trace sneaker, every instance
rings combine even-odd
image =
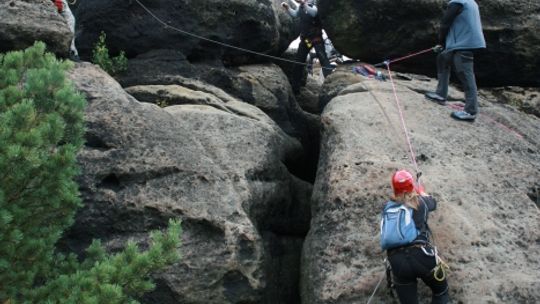
[[[451,117],[462,121],[474,121],[476,117],[476,115],[463,111],[454,111],[453,113],[452,111]]]
[[[434,92],[427,92],[426,94],[425,92],[425,97],[429,100],[437,103],[443,105],[446,103],[446,99],[443,97]]]

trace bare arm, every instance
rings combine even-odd
[[[297,17],[299,9],[299,8],[297,5],[290,1],[287,1],[287,2],[282,2],[281,6],[285,9],[286,9],[290,16],[291,15],[293,17]],[[291,6],[292,3],[292,8]]]
[[[318,11],[317,7],[313,4],[309,4],[305,3],[303,6],[305,9],[306,13],[313,17],[317,17],[316,16],[318,12]]]

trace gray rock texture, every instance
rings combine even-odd
[[[437,35],[445,1],[433,0],[422,1],[412,0],[395,1],[389,0],[319,0],[319,7],[324,27],[338,50],[345,55],[368,62],[377,63],[387,59],[392,59],[434,46],[437,42]],[[532,86],[540,86],[540,31],[540,2],[525,0],[511,1],[495,0],[478,1],[481,14],[487,46],[487,50],[480,52],[475,59],[475,67],[478,80],[482,85],[500,86],[509,85]],[[404,61],[394,67],[406,71],[436,75],[435,54],[427,54]]]
[[[538,211],[537,188],[540,172],[540,121],[536,116],[523,114],[515,109],[494,104],[482,99],[479,118],[472,124],[453,120],[449,116],[452,109],[425,100],[420,91],[436,86],[434,81],[409,76],[408,80],[397,80],[397,91],[426,188],[439,202],[438,208],[430,217],[430,226],[442,257],[450,266],[449,280],[452,303],[532,303],[540,301],[540,263],[537,257],[540,253],[540,215]],[[338,304],[366,303],[380,279],[384,279],[383,255],[379,245],[379,224],[382,207],[391,194],[390,178],[394,170],[403,168],[413,170],[390,83],[364,79],[361,83],[368,91],[360,92],[347,88],[338,93],[327,106],[321,117],[323,127],[320,163],[314,188],[311,227],[303,248],[302,271],[302,303],[309,304],[331,303]],[[392,303],[384,282],[373,299],[373,303]],[[429,290],[420,282],[420,296],[426,301],[431,297]]]
[[[143,5],[167,25],[192,34],[251,50],[275,55],[286,49],[288,45],[295,37],[292,19],[286,15],[280,7],[278,1],[268,0],[191,1],[186,0],[178,1],[156,0],[151,1],[139,0]],[[114,53],[124,50],[130,58],[158,48],[168,48],[178,50],[194,61],[216,58],[235,63],[261,61],[263,58],[229,49],[166,27],[156,20],[135,1],[112,0],[114,1],[96,0],[79,2],[76,12],[77,23],[79,31],[77,38],[80,52],[84,57],[89,57],[93,46],[102,30],[107,34],[109,48]]]
[[[235,100],[231,96],[218,107],[208,104],[170,106],[163,109],[150,103],[141,103],[128,94],[107,74],[90,64],[79,64],[71,73],[71,78],[77,87],[88,98],[86,145],[78,156],[82,171],[79,179],[84,206],[66,237],[65,246],[79,252],[87,245],[91,238],[100,238],[112,251],[130,238],[145,242],[149,230],[165,227],[168,218],[179,218],[183,220],[182,261],[155,276],[158,283],[158,289],[145,297],[145,303],[261,303],[267,299],[268,303],[281,303],[298,296],[298,272],[291,272],[281,267],[285,265],[299,265],[299,250],[309,225],[309,199],[312,186],[290,175],[284,163],[302,153],[299,142],[286,135],[276,124],[257,108]],[[219,103],[219,97],[212,94],[215,103]]]
[[[45,42],[49,51],[61,56],[67,56],[73,35],[63,17],[57,11],[53,3],[49,0],[0,0],[0,52],[4,52],[14,50],[21,50],[33,45],[36,40]]]
[[[128,70],[117,78],[124,87],[130,87],[140,85],[180,85],[195,91],[209,92],[209,87],[213,91],[222,91],[219,95],[225,95],[223,90],[231,96],[219,98],[235,98],[253,105],[259,108],[275,121],[287,134],[300,140],[305,150],[305,156],[301,162],[297,162],[295,168],[289,167],[296,175],[306,180],[314,180],[315,170],[318,157],[319,135],[319,122],[318,117],[304,111],[298,104],[293,94],[287,78],[281,69],[273,63],[245,65],[232,68],[225,67],[218,61],[209,61],[202,63],[190,63],[181,52],[170,50],[155,50],[130,60]]]

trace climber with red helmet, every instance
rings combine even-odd
[[[66,0],[51,0],[54,4],[58,12],[65,20],[70,30],[73,34],[75,36],[75,25],[76,23],[75,18]],[[75,45],[75,37],[73,38],[70,47],[70,52],[69,54],[71,59],[75,61],[79,61],[79,57],[78,52]]]
[[[440,268],[441,262],[436,249],[431,243],[431,233],[427,223],[429,212],[436,209],[437,203],[434,198],[424,192],[423,186],[417,185],[411,173],[405,170],[399,170],[393,174],[391,182],[394,194],[390,201],[386,203],[382,216],[381,227],[381,247],[387,251],[387,259],[391,268],[395,290],[401,303],[418,303],[417,286],[417,279],[420,278],[432,291],[432,303],[443,304],[449,302],[448,286],[444,272],[442,276],[440,271],[445,271]],[[408,236],[407,228],[412,234]],[[402,241],[408,237],[408,240]]]

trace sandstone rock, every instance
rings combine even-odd
[[[227,100],[232,96],[222,97],[224,95],[230,94],[236,99],[256,106],[261,109],[277,123],[287,134],[300,140],[307,154],[301,162],[297,162],[297,168],[290,167],[294,174],[308,181],[313,181],[318,157],[319,131],[319,121],[317,116],[304,112],[297,103],[285,75],[279,67],[273,64],[258,64],[241,66],[234,68],[226,68],[218,61],[210,61],[194,64],[190,63],[180,52],[169,50],[156,50],[130,60],[127,72],[116,77],[124,87],[139,85],[180,85],[198,91],[217,93],[222,100]],[[219,95],[216,91],[220,91]]]
[[[141,1],[152,13],[168,25],[193,34],[239,47],[270,54],[277,54],[286,49],[290,41],[294,40],[292,21],[279,6],[278,1],[235,0],[227,1],[171,1],[159,0],[157,1]],[[102,30],[107,34],[109,49],[114,53],[124,50],[130,58],[151,50],[167,48],[179,50],[193,61],[215,58],[237,63],[246,62],[260,62],[264,57],[254,57],[250,54],[227,48],[187,35],[164,26],[157,21],[135,1],[113,1],[98,0],[81,2],[77,7],[76,16],[79,29],[78,44],[80,53],[86,57],[90,57],[93,46]]]
[[[500,87],[498,88],[487,88],[480,90],[480,94],[485,98],[495,103],[501,103],[510,105],[516,107],[526,113],[540,117],[540,88],[506,87]]]
[[[298,103],[301,108],[305,111],[309,113],[316,114],[320,114],[319,103],[319,97],[322,92],[322,85],[319,80],[311,75],[307,77],[306,85],[300,88],[300,94],[295,96]]]
[[[402,56],[436,45],[439,24],[443,13],[443,2],[433,0],[425,1],[361,0],[321,0],[318,4],[324,27],[335,46],[344,55],[373,63]],[[522,0],[509,2],[502,0],[478,1],[480,7],[487,49],[476,56],[475,65],[477,80],[482,84],[493,86],[515,85],[540,86],[540,32],[536,29],[540,28],[540,2],[536,1]],[[393,66],[407,71],[434,75],[436,71],[435,54],[427,54],[401,62],[404,64]]]
[[[150,230],[165,227],[168,218],[181,218],[183,222],[182,260],[156,276],[158,289],[144,298],[146,303],[262,303],[286,303],[288,298],[298,298],[297,290],[291,290],[289,285],[298,284],[298,273],[290,272],[279,265],[290,265],[292,260],[298,260],[301,241],[309,226],[309,197],[312,186],[291,176],[284,164],[301,154],[301,144],[288,136],[272,121],[256,108],[245,103],[229,101],[218,107],[206,105],[180,105],[163,108],[147,103],[141,103],[123,91],[119,84],[98,68],[89,64],[78,64],[69,77],[88,98],[86,145],[78,156],[82,173],[79,179],[84,206],[64,241],[66,247],[80,252],[92,238],[101,238],[108,249],[115,250],[131,237],[144,243]],[[298,225],[291,227],[283,224],[292,219]]]
[[[353,84],[360,83],[367,78],[365,78],[356,74],[352,73],[348,65],[341,66],[326,78],[323,84],[319,98],[319,111],[322,112],[324,108],[328,103],[332,99],[340,93],[344,89]]]
[[[56,8],[50,0],[2,0],[0,3],[0,52],[4,52],[14,50],[22,50],[33,45],[35,41],[42,41],[46,43],[49,51],[61,56],[68,56],[69,48],[73,36],[62,16],[56,12]]]
[[[540,120],[534,116],[484,101],[478,119],[472,124],[452,120],[449,116],[451,109],[426,101],[422,95],[408,88],[410,81],[399,81],[396,85],[426,188],[439,202],[438,208],[430,217],[430,224],[442,257],[452,267],[449,275],[450,295],[454,303],[511,303],[540,301],[540,261],[536,258],[540,253],[538,244],[540,215],[533,199],[536,192],[532,190],[540,178]],[[383,205],[391,194],[390,177],[394,170],[401,168],[412,170],[391,87],[389,82],[363,81],[369,91],[339,95],[328,104],[322,116],[323,129],[319,169],[314,189],[311,228],[304,244],[302,266],[302,303],[309,304],[331,303],[336,304],[366,303],[377,283],[384,276],[383,255],[379,245],[379,220]],[[391,303],[384,281],[374,298],[373,303]],[[421,298],[429,299],[431,293],[419,282]]]

